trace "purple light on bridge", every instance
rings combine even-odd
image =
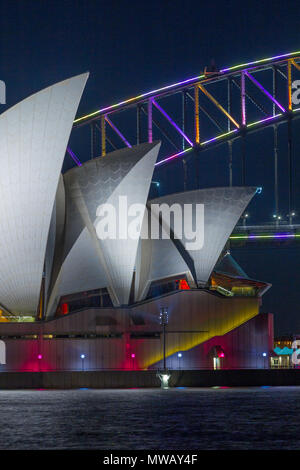
[[[86,119],[106,113],[125,105],[130,104],[138,100],[153,96],[154,95],[158,96],[172,89],[186,85],[191,85],[201,80],[206,78],[204,73],[197,76],[150,91],[120,102],[95,111],[86,115],[80,117],[74,120],[74,124],[78,123]],[[227,68],[222,69],[217,73],[224,74],[222,73],[233,71],[242,67],[246,68],[260,64],[263,64],[269,61],[273,61],[277,59],[286,58],[298,55],[300,55],[300,51],[295,51],[295,52],[279,55],[272,57],[250,62],[234,66]]]
[[[280,114],[282,113],[275,115],[274,116],[270,116],[261,120],[257,121],[247,125],[247,127],[251,127],[251,126],[266,122],[267,121],[269,121],[275,119],[283,114]]]
[[[203,73],[202,75],[196,76],[167,86],[147,92],[136,96],[127,100],[122,101],[113,105],[100,109],[94,112],[76,119],[74,121],[75,124],[87,118],[91,117],[111,111],[117,108],[131,103],[137,100],[149,97],[152,95],[156,94],[156,95],[160,94],[177,87],[190,84],[191,84],[206,77]]]
[[[128,142],[124,136],[119,130],[106,115],[105,118],[106,121],[110,126],[117,134],[125,144],[127,147],[132,148],[132,145]]]
[[[222,69],[220,72],[222,73],[233,70],[237,68],[244,67],[248,67],[252,65],[260,64],[265,62],[272,61],[277,59],[286,58],[293,55],[300,53],[300,51],[297,52],[289,53],[288,53],[271,57],[269,58],[259,60],[246,63],[231,67]]]
[[[156,163],[155,166],[160,166],[162,164],[166,163],[171,160],[181,156],[186,153],[192,150],[194,148],[192,147],[189,148],[184,150],[167,158]]]
[[[249,72],[245,71],[245,75],[263,92],[266,96],[280,108],[282,112],[286,112],[285,108],[264,88]]]
[[[152,100],[151,100],[153,104],[173,126],[181,135],[190,145],[192,147],[193,147],[193,143],[173,120],[153,98]]]
[[[184,150],[171,156],[164,159],[156,163],[155,166],[159,166],[185,154],[193,149],[193,147],[191,147],[189,148]],[[238,129],[234,129],[228,132],[217,136],[206,141],[200,143],[201,146],[206,145],[210,143],[214,142],[233,133],[239,132],[238,131]]]
[[[254,239],[271,238],[280,239],[295,238],[296,235],[295,234],[287,233],[277,233],[279,234],[261,235],[255,235],[253,234],[248,236],[249,239]]]
[[[241,78],[241,95],[242,113],[242,123],[244,127],[246,124],[246,105],[245,92],[246,94],[245,85],[245,75],[242,71]]]
[[[276,234],[275,233],[274,238],[295,238],[295,234]]]
[[[234,129],[226,133],[219,135],[208,140],[200,143],[200,145],[205,145],[215,141],[233,133],[238,132],[238,129]]]
[[[78,158],[71,149],[70,147],[67,147],[67,151],[71,157],[78,166],[82,166],[82,164]]]

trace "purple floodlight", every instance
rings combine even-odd
[[[251,234],[247,237],[250,239],[256,239],[267,238],[282,239],[295,238],[295,234],[287,233],[276,233],[278,234],[262,235],[257,235]]]
[[[181,135],[190,145],[192,147],[193,147],[193,143],[192,142],[180,128],[172,119],[161,107],[153,98],[152,100],[151,100],[153,104],[164,116],[173,126]]]
[[[110,126],[117,134],[126,145],[127,147],[132,148],[132,145],[128,142],[124,136],[119,130],[106,115],[105,118],[106,121]]]
[[[282,112],[286,112],[285,108],[264,88],[249,72],[245,71],[244,73],[264,94],[280,108]]]
[[[67,151],[71,157],[78,166],[82,166],[82,164],[78,158],[71,149],[70,147],[67,147]]]
[[[156,163],[155,166],[159,166],[167,162],[183,155],[193,149],[192,148],[192,147],[189,148],[184,150],[171,156],[164,159]]]

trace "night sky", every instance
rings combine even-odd
[[[300,50],[300,15],[295,2],[271,1],[219,1],[209,2],[185,0],[138,0],[59,0],[0,0],[0,79],[5,81],[7,89],[7,106],[1,105],[1,112],[31,94],[51,84],[89,70],[90,76],[77,115],[84,114],[147,91],[197,75],[213,59],[220,68],[289,52]],[[299,277],[300,246],[260,244],[253,247],[233,249],[232,253],[249,276],[273,283],[273,288],[265,295],[262,310],[275,313],[275,330],[277,334],[300,333],[300,300]],[[247,154],[253,156],[246,183],[264,187],[262,195],[257,196],[249,211],[253,222],[270,221],[274,208],[272,193],[272,168],[268,166],[272,151],[270,130],[249,139]],[[224,150],[218,148],[203,155],[196,173],[193,158],[189,165],[189,188],[228,184],[226,170],[221,161]],[[177,162],[155,173],[155,178],[161,182],[160,194],[182,190],[182,166]],[[299,195],[300,167],[297,161],[300,119],[294,127],[295,143],[294,153],[295,165],[295,210],[300,212]],[[85,140],[71,135],[71,146],[83,162],[90,157]],[[283,128],[280,146],[280,159],[283,166],[287,147]],[[283,181],[280,196],[282,214],[286,211],[286,188]],[[236,172],[233,184],[242,184]],[[72,162],[66,160],[64,169],[72,167]],[[237,159],[239,150],[237,145],[236,151]]]

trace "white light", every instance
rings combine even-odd
[[[157,373],[157,377],[160,379],[161,383],[161,388],[164,389],[168,389],[168,382],[171,376],[167,371],[163,371],[165,372],[159,372]]]
[[[85,359],[85,355],[83,354],[82,353],[80,357],[82,358],[80,359]]]
[[[266,357],[267,355],[268,354],[264,352],[262,355],[264,356],[262,357]]]
[[[178,353],[178,357],[181,358],[182,357],[182,353]]]

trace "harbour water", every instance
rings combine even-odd
[[[70,449],[155,450],[160,449],[164,450],[242,449],[300,449],[299,424],[300,402],[300,387],[260,387],[255,388],[177,388],[166,390],[155,389],[101,390],[86,389],[57,391],[53,390],[11,391],[0,391],[0,449]]]

